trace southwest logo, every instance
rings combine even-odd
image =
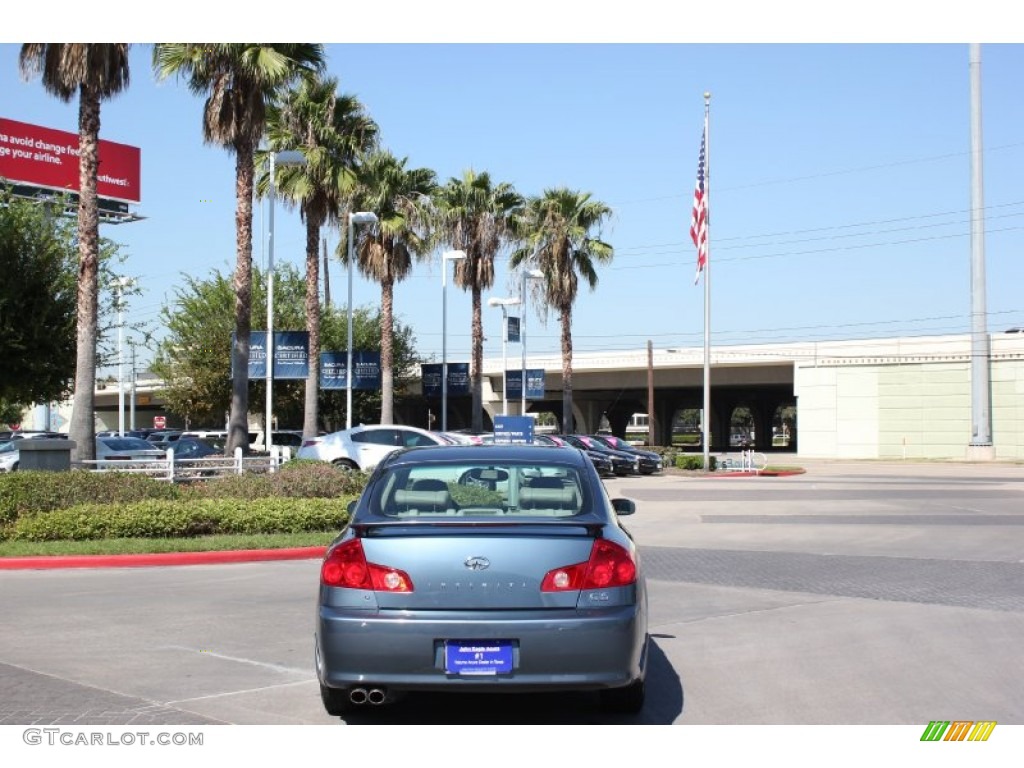
[[[926,728],[920,741],[987,741],[998,722],[995,721],[931,721]]]

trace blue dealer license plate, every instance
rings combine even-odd
[[[445,642],[445,667],[447,673],[463,675],[493,675],[513,672],[513,642],[505,640],[496,641],[490,640],[450,640]]]

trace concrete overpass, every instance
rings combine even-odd
[[[970,335],[956,335],[711,347],[711,435],[715,451],[729,446],[729,426],[734,408],[747,407],[754,417],[756,450],[771,450],[771,436],[787,406],[795,409],[791,449],[808,456],[851,458],[966,458],[971,437]],[[658,444],[669,444],[673,422],[682,410],[703,407],[703,347],[654,350],[649,366],[647,350],[574,355],[573,367],[573,415],[578,432],[595,431],[603,413],[616,433],[622,435],[632,413],[648,413],[648,376],[653,380],[655,437]],[[1024,459],[1024,333],[991,334],[992,433],[996,459]],[[546,399],[528,403],[529,412],[551,411],[560,417],[562,409],[561,358],[530,356],[527,367],[546,369]],[[484,364],[486,409],[490,416],[501,413],[501,360],[487,359]],[[449,426],[468,423],[468,398],[450,401]],[[518,413],[519,402],[509,403],[509,413]]]

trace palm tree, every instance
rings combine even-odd
[[[22,45],[19,62],[22,74],[27,78],[40,74],[46,91],[68,103],[77,93],[79,97],[79,190],[78,223],[79,271],[77,290],[77,339],[75,387],[69,437],[76,443],[75,459],[79,461],[95,460],[95,384],[98,311],[99,235],[97,183],[101,102],[121,92],[129,83],[128,43],[90,44],[37,43]]]
[[[472,396],[472,430],[482,432],[482,377],[483,335],[481,293],[494,283],[494,257],[512,238],[513,223],[523,204],[523,198],[507,183],[494,184],[486,172],[478,173],[468,169],[461,178],[451,178],[435,195],[437,238],[466,254],[466,258],[455,263],[454,284],[472,292],[472,351],[470,368]]]
[[[605,204],[591,199],[591,194],[565,188],[546,189],[542,196],[530,198],[523,215],[517,224],[517,230],[524,245],[515,251],[510,258],[510,267],[538,267],[545,277],[544,290],[545,303],[558,311],[560,320],[563,373],[563,405],[562,432],[570,435],[573,430],[572,389],[572,309],[577,296],[579,279],[583,278],[593,291],[598,282],[595,264],[608,264],[613,258],[613,247],[592,235],[611,216],[612,210]]]
[[[248,446],[248,362],[251,325],[252,273],[252,205],[255,173],[254,156],[257,145],[265,130],[268,104],[300,77],[310,77],[323,71],[325,64],[323,45],[307,43],[159,43],[154,46],[153,63],[159,79],[174,75],[185,78],[193,94],[206,96],[203,119],[203,134],[205,142],[225,147],[235,155],[236,173],[236,264],[233,282],[235,294],[235,337],[232,350],[232,392],[226,453],[231,454],[237,446]]]
[[[355,209],[373,211],[378,215],[379,224],[372,232],[361,238],[355,250],[360,273],[381,284],[381,356],[382,398],[380,424],[391,424],[394,420],[394,368],[393,364],[394,330],[393,293],[395,283],[403,280],[411,273],[413,258],[422,258],[428,254],[431,246],[429,232],[430,196],[437,190],[436,175],[432,170],[424,168],[406,169],[407,158],[398,159],[388,151],[378,151],[367,158],[359,170],[360,186],[351,206]],[[347,261],[346,242],[341,242],[339,250]]]
[[[318,434],[318,414],[320,331],[319,266],[318,249],[321,227],[326,223],[337,223],[343,200],[350,194],[355,183],[355,165],[358,157],[376,146],[379,130],[355,96],[337,94],[337,78],[304,80],[269,108],[267,125],[268,149],[256,152],[257,167],[265,169],[269,153],[284,150],[300,150],[306,165],[279,167],[275,181],[281,197],[298,204],[306,229],[306,322],[309,335],[309,370],[306,382],[303,434],[311,438]],[[256,183],[260,195],[267,193],[270,175],[264,169]]]

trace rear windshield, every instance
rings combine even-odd
[[[104,438],[105,446],[114,451],[150,451],[157,450],[152,443],[136,438]]]
[[[571,517],[581,514],[593,505],[588,496],[586,484],[573,466],[554,464],[503,464],[467,462],[396,466],[385,472],[374,485],[369,504],[373,514],[392,518],[447,517],[490,517],[502,515],[514,515],[524,517]]]

